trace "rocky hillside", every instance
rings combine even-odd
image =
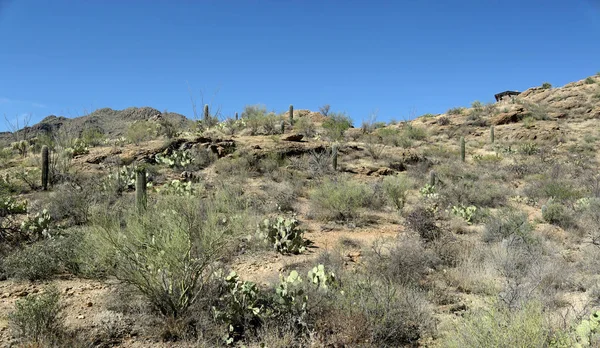
[[[243,119],[186,127],[183,115],[160,115],[182,120],[174,133],[145,132],[161,113],[149,108],[114,111],[107,108],[78,119],[49,117],[31,129],[71,127],[81,130],[97,127],[107,134],[107,141],[85,143],[85,139],[45,139],[51,157],[45,162],[39,143],[26,148],[0,147],[0,346],[149,347],[245,346],[250,347],[600,347],[600,174],[600,78],[599,74],[559,88],[535,87],[500,102],[453,108],[442,114],[422,116],[409,122],[367,123],[353,128],[345,114],[330,112],[327,116],[304,109],[278,115],[253,107],[246,108]],[[143,120],[141,132],[113,141],[124,133],[110,122],[130,123]],[[39,181],[46,162],[51,186],[43,191]],[[38,318],[49,318],[38,333]]]

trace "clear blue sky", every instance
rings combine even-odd
[[[265,104],[269,110],[285,111],[291,102],[298,109],[316,109],[323,104],[330,104],[333,111],[346,111],[358,124],[376,109],[379,121],[400,120],[427,113],[441,113],[454,106],[469,105],[473,100],[491,101],[495,93],[508,89],[523,90],[549,81],[556,87],[600,72],[600,0],[405,0],[377,1],[291,0],[203,1],[163,0],[78,0],[66,1],[0,0],[0,114],[12,118],[30,112],[36,122],[49,114],[76,116],[97,108],[108,107],[120,109],[132,106],[148,106],[192,116],[188,82],[200,106],[200,92],[227,116],[250,104]]]

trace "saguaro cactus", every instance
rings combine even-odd
[[[238,116],[238,112],[236,112],[235,115],[235,119],[236,121],[240,118]]]
[[[338,160],[338,146],[337,144],[333,144],[332,147],[332,166],[335,172],[336,170],[337,172]]]
[[[41,177],[42,182],[42,186],[43,190],[47,190],[48,188],[49,174],[49,165],[50,167],[49,158],[49,150],[48,146],[44,145],[42,148],[42,179]]]
[[[490,140],[492,144],[495,142],[495,134],[494,129],[495,131],[493,124],[490,128]]]
[[[293,114],[294,110],[293,105],[290,105],[289,108],[289,121],[292,126],[294,121],[293,118]]]
[[[280,123],[280,128],[281,134],[284,134],[285,132],[285,123],[286,122],[282,121]]]
[[[206,124],[209,120],[209,108],[208,104],[205,104],[204,107],[204,121]]]
[[[147,187],[146,172],[145,168],[141,167],[136,169],[136,204],[139,212],[143,212],[147,206]]]
[[[435,186],[436,182],[436,173],[433,171],[431,171],[430,174],[430,183],[429,183],[431,187]]]
[[[465,162],[465,141],[464,137],[461,137],[460,140],[460,151],[461,161],[464,162]]]

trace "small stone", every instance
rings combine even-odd
[[[93,303],[91,302],[87,302],[86,306],[88,307],[92,307],[93,305]]]
[[[84,315],[81,315],[77,316],[77,319],[85,319],[85,316]]]

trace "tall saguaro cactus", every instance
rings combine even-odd
[[[204,113],[203,118],[205,123],[208,123],[209,119],[209,108],[208,104],[205,104],[204,107]]]
[[[433,171],[431,171],[430,174],[430,183],[429,183],[432,187],[436,185],[436,173]]]
[[[41,177],[42,182],[42,186],[43,190],[47,190],[48,188],[49,176],[49,169],[50,163],[49,154],[49,150],[48,146],[44,145],[42,148],[42,179]]]
[[[235,120],[237,121],[239,119],[238,112],[236,112],[235,115]]]
[[[332,147],[332,166],[335,172],[336,170],[337,172],[338,160],[338,144],[333,144]]]
[[[465,141],[464,137],[461,137],[460,140],[460,151],[461,161],[464,162],[465,162]]]
[[[490,141],[493,145],[495,142],[495,129],[493,125],[490,128]]]
[[[293,114],[294,110],[293,105],[290,105],[289,108],[289,121],[292,126],[294,121],[293,118]]]
[[[146,210],[147,204],[147,187],[146,172],[145,168],[141,167],[136,169],[136,184],[135,188],[136,196],[136,202],[137,208],[140,213]]]

